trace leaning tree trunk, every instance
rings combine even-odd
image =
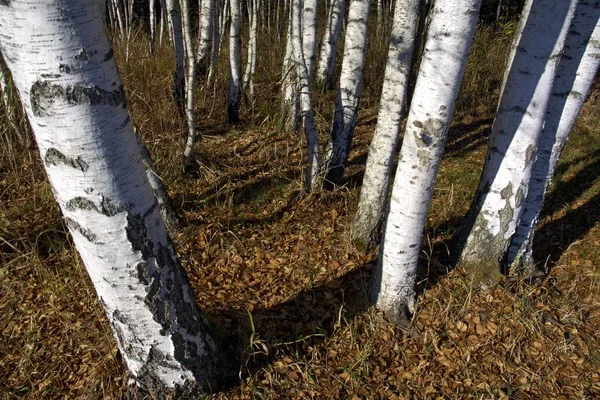
[[[376,130],[370,146],[357,211],[351,225],[351,237],[354,244],[359,250],[364,251],[376,244],[379,240],[380,230],[393,167],[393,163],[399,139],[399,132],[402,115],[405,103],[412,63],[419,8],[419,0],[398,0],[396,7],[390,41],[388,57]]]
[[[333,89],[333,76],[335,71],[337,48],[338,41],[342,26],[344,15],[344,0],[332,0],[330,5],[324,39],[322,44],[317,72],[317,83],[324,88],[329,89]]]
[[[231,19],[230,24],[230,73],[229,88],[227,104],[227,117],[228,123],[239,123],[239,108],[241,96],[241,49],[240,26],[240,0],[230,0]]]
[[[319,186],[319,170],[320,168],[318,136],[314,119],[314,114],[312,106],[312,92],[307,65],[305,59],[302,41],[302,0],[293,0],[291,7],[291,16],[290,23],[293,58],[295,61],[299,82],[300,104],[305,135],[307,140],[308,154],[308,159],[305,178],[306,190],[310,192]]]
[[[488,154],[476,196],[468,216],[457,238],[459,248],[464,243],[458,264],[472,274],[474,281],[485,285],[493,283],[501,272],[506,272],[508,265],[508,248],[520,221],[541,134],[558,62],[571,21],[576,0],[565,1],[557,3],[551,0],[528,0],[522,19],[523,27],[514,44],[515,48],[511,55],[512,59],[490,138]]]
[[[188,170],[192,167],[193,161],[193,148],[196,141],[195,112],[195,101],[194,94],[196,74],[196,63],[192,38],[191,17],[189,7],[188,0],[179,0],[182,14],[182,25],[184,37],[184,46],[186,57],[186,73],[185,86],[186,92],[185,96],[186,102],[185,110],[188,129],[188,135],[183,157],[183,165],[184,169]]]
[[[93,0],[50,0],[38,1],[12,0],[0,3],[0,47],[10,69],[35,134],[44,167],[76,247],[88,271],[113,330],[124,360],[137,381],[162,398],[168,395],[178,398],[214,384],[223,374],[218,370],[222,357],[208,333],[209,326],[197,309],[192,290],[178,261],[145,174],[145,169],[127,110],[124,91],[106,32],[103,3]]]
[[[434,5],[431,24],[410,109],[390,202],[389,211],[385,225],[383,242],[371,289],[371,296],[375,304],[391,319],[400,324],[406,322],[407,314],[413,313],[415,298],[415,280],[422,235],[436,177],[444,151],[449,127],[477,21],[481,0],[437,0]]]
[[[340,84],[336,98],[331,137],[331,150],[327,162],[326,182],[329,186],[342,183],[345,168],[349,154],[358,111],[359,102],[362,90],[367,40],[367,33],[370,5],[370,0],[351,0],[348,17],[348,22],[346,30],[344,54],[340,79]]]
[[[576,7],[571,26],[565,40],[564,51],[560,59],[545,118],[544,126],[523,209],[523,214],[509,248],[507,264],[515,267],[517,274],[529,275],[533,272],[532,245],[534,233],[549,183],[554,174],[559,157],[590,89],[600,65],[600,8],[596,7],[597,2],[589,0],[580,0]]]
[[[180,112],[184,111],[185,97],[185,55],[182,22],[178,0],[165,0],[168,23],[170,30],[170,35],[174,49],[175,59],[175,69],[173,77],[173,98]]]
[[[312,84],[313,68],[315,58],[316,46],[317,24],[317,0],[303,0],[302,29],[302,38],[301,42],[303,47],[303,55],[308,73],[309,84]]]
[[[204,77],[207,73],[211,54],[211,48],[213,44],[213,33],[215,18],[214,16],[215,12],[215,6],[216,0],[201,0],[200,8],[199,27],[198,47],[196,60],[197,70],[200,75]]]

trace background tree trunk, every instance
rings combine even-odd
[[[317,72],[317,83],[327,89],[333,89],[333,76],[335,71],[337,48],[338,41],[342,26],[344,15],[344,0],[332,0],[329,9],[324,39],[322,44]]]
[[[230,71],[229,90],[227,104],[227,117],[228,123],[239,123],[239,108],[241,93],[241,52],[240,21],[241,16],[240,7],[240,0],[230,0],[231,7],[230,36]]]

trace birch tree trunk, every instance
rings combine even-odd
[[[92,0],[48,0],[40,1],[13,0],[0,3],[0,48],[12,73],[37,141],[44,167],[76,247],[87,269],[113,330],[125,362],[138,383],[163,397],[171,396],[178,398],[213,384],[223,372],[218,370],[222,356],[208,333],[209,327],[197,309],[192,290],[178,261],[147,179],[126,105],[124,91],[106,32],[103,3]]]
[[[208,71],[208,67],[210,59],[213,36],[214,23],[215,19],[215,4],[216,0],[201,0],[199,23],[199,32],[197,56],[196,63],[198,72],[201,76],[205,76]]]
[[[306,65],[302,41],[302,0],[293,0],[291,8],[290,28],[291,30],[292,56],[295,61],[299,82],[300,104],[305,135],[307,141],[308,153],[308,159],[305,176],[306,189],[308,193],[319,186],[319,170],[320,168],[318,136],[314,119],[314,114],[312,104],[312,92],[307,65]]]
[[[188,135],[184,152],[183,161],[184,169],[189,170],[193,163],[193,148],[196,141],[195,112],[195,101],[194,94],[196,74],[196,63],[192,38],[191,17],[189,7],[188,0],[179,0],[182,13],[182,25],[184,37],[184,46],[186,57],[186,73],[185,85],[186,93],[185,97],[186,101],[186,117],[188,128]]]
[[[182,22],[179,5],[177,0],[165,0],[166,9],[171,38],[174,49],[175,59],[175,69],[173,77],[173,98],[179,110],[183,112],[185,101],[185,68],[185,64],[184,60],[185,56],[184,43],[182,27]]]
[[[351,0],[348,17],[348,22],[346,30],[344,55],[338,92],[336,99],[331,136],[331,153],[327,163],[326,183],[330,186],[332,184],[341,184],[350,149],[357,116],[360,97],[362,92],[363,78],[367,40],[367,33],[370,5],[370,0]]]
[[[381,225],[392,173],[394,159],[399,140],[399,130],[405,103],[412,63],[412,58],[414,51],[415,35],[418,22],[419,0],[398,0],[396,5],[383,87],[376,131],[370,145],[357,212],[352,222],[351,231],[352,242],[359,250],[364,251],[376,244],[379,240]]]
[[[294,56],[291,23],[292,18],[291,7],[289,9],[289,21],[287,29],[286,46],[282,69],[282,86],[281,117],[282,127],[285,132],[295,132],[298,126],[300,114],[300,100],[297,89],[297,74],[298,70]],[[283,5],[287,4],[286,0]]]
[[[335,71],[337,48],[339,36],[341,31],[344,14],[344,0],[332,0],[330,5],[324,39],[322,44],[317,72],[317,84],[327,89],[333,89],[333,76]]]
[[[150,47],[150,52],[152,55],[154,51],[154,47],[156,36],[156,0],[149,0],[148,7],[149,5],[149,25],[150,35],[149,39]]]
[[[227,115],[228,123],[239,123],[239,108],[241,93],[241,49],[240,26],[240,0],[230,0],[231,19],[230,24],[230,71],[229,90],[227,104]]]
[[[258,0],[248,0],[249,14],[249,35],[248,44],[247,61],[243,81],[243,91],[246,97],[252,101],[254,98],[254,78],[256,66],[257,46],[258,21],[259,9]]]
[[[383,242],[371,289],[372,300],[390,319],[400,324],[406,322],[407,315],[414,311],[415,293],[415,280],[422,235],[437,173],[443,155],[450,123],[476,25],[481,0],[437,0],[434,5],[432,19],[411,105],[390,201],[389,211],[385,225]]]
[[[523,209],[523,215],[509,246],[507,265],[515,267],[517,274],[530,275],[533,271],[532,246],[533,238],[548,186],[555,171],[558,160],[597,73],[600,63],[600,10],[592,0],[580,0],[576,6],[571,25],[565,40],[564,50],[557,67],[556,76],[549,101],[542,133]]]
[[[520,221],[543,126],[555,76],[556,66],[563,48],[565,37],[571,22],[576,0],[555,3],[551,0],[528,0],[522,18],[523,27],[514,44],[515,48],[511,55],[512,59],[490,138],[488,154],[474,203],[457,239],[460,247],[464,243],[459,262],[472,276],[475,282],[485,285],[492,284],[501,272],[506,272],[508,258],[507,250]]]
[[[312,84],[313,70],[313,66],[315,58],[316,46],[317,24],[317,0],[304,0],[303,3],[302,26],[302,35],[303,55],[308,72],[308,76],[309,84]]]

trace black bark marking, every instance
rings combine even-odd
[[[65,217],[65,221],[67,225],[69,228],[78,232],[89,241],[93,243],[98,243],[96,235],[91,232],[90,230],[83,227],[77,222],[69,217]]]
[[[38,117],[46,116],[50,115],[50,110],[57,99],[58,100],[66,101],[70,105],[74,105],[87,104],[91,106],[96,105],[100,105],[117,106],[125,103],[125,95],[122,85],[118,90],[112,91],[107,91],[95,85],[85,87],[79,84],[63,86],[44,81],[37,80],[32,86],[30,92],[30,97],[33,114]]]
[[[65,208],[70,211],[74,211],[78,209],[84,210],[95,211],[99,211],[95,204],[90,200],[83,197],[76,197],[66,202]]]
[[[134,206],[131,204],[113,204],[109,198],[102,196],[99,212],[109,217],[114,216],[122,212],[130,210]]]
[[[81,157],[73,158],[65,156],[64,154],[55,148],[50,148],[46,151],[44,159],[46,164],[55,165],[63,164],[79,170],[85,172],[88,170],[89,166]]]
[[[103,60],[105,62],[110,60],[114,57],[114,53],[112,49],[110,49],[109,52],[106,53]]]
[[[151,257],[153,257],[153,243],[148,239],[147,230],[143,219],[140,215],[129,212],[127,215],[127,220],[126,233],[133,250],[141,252],[142,257],[146,260]]]
[[[72,73],[71,72],[72,67],[70,65],[66,64],[59,64],[59,71],[68,74]]]
[[[80,61],[84,61],[86,62],[90,61],[93,55],[93,54],[86,49],[87,48],[82,48],[79,52],[79,53],[74,56],[74,59]]]

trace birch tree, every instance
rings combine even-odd
[[[216,0],[201,0],[200,5],[199,27],[198,44],[196,63],[198,72],[201,76],[205,76],[208,71],[208,67],[210,59],[213,42],[213,33],[215,18],[215,6]]]
[[[358,249],[364,250],[373,246],[379,239],[379,233],[383,219],[383,212],[389,188],[394,159],[399,140],[400,125],[405,104],[414,51],[415,35],[418,23],[419,0],[398,0],[396,5],[383,87],[376,131],[370,145],[357,211],[352,223],[351,230],[352,241]]]
[[[259,4],[258,0],[249,0],[248,3],[249,25],[249,33],[247,57],[246,67],[245,69],[243,81],[243,91],[249,100],[254,98],[254,77],[256,68],[257,52],[258,17],[259,13]]]
[[[472,274],[474,280],[485,285],[492,283],[501,272],[507,272],[507,250],[521,218],[531,176],[555,76],[556,68],[577,0],[556,3],[550,0],[527,0],[521,20],[522,26],[515,40],[500,102],[490,138],[488,154],[474,203],[457,239],[460,246],[464,243],[458,263]]]
[[[422,235],[437,173],[440,165],[446,143],[448,130],[477,22],[480,0],[437,0],[434,5],[430,26],[407,122],[390,201],[389,211],[385,225],[383,242],[371,289],[372,300],[390,319],[400,324],[406,323],[407,315],[414,311],[415,293],[415,280]]]
[[[302,118],[308,150],[308,159],[305,177],[306,188],[309,192],[319,185],[319,170],[320,168],[318,136],[314,119],[314,114],[312,106],[312,92],[307,64],[305,58],[302,40],[302,0],[293,0],[291,7],[291,16],[290,23],[292,51],[299,80],[300,103]]]
[[[175,68],[173,76],[173,97],[177,106],[180,111],[184,109],[185,99],[185,54],[181,15],[178,0],[165,0],[166,11],[171,40],[174,48],[175,62]]]
[[[313,70],[313,66],[315,58],[316,46],[317,24],[317,0],[303,0],[302,29],[302,37],[303,55],[308,72],[309,85],[312,83]]]
[[[185,97],[186,103],[185,107],[186,119],[188,127],[188,135],[183,157],[183,165],[185,169],[189,169],[194,161],[192,159],[193,147],[196,141],[195,112],[195,100],[194,95],[196,72],[196,64],[192,38],[190,15],[188,0],[179,0],[182,14],[182,24],[184,40],[184,46],[186,58]]]
[[[295,132],[298,126],[300,114],[300,99],[297,90],[297,71],[296,62],[294,59],[291,17],[291,7],[289,7],[289,22],[287,28],[286,45],[282,69],[281,102],[281,119],[282,127],[285,132]],[[284,6],[288,3],[284,0]]]
[[[338,41],[342,26],[344,15],[344,0],[332,0],[329,8],[325,33],[320,53],[319,61],[316,78],[318,84],[323,87],[329,89],[333,89],[333,77],[335,70],[337,50]]]
[[[239,122],[239,109],[241,94],[241,49],[240,26],[240,0],[230,0],[231,19],[230,24],[230,73],[229,88],[227,104],[227,119],[229,123],[235,123]]]
[[[177,398],[211,385],[224,373],[217,368],[223,358],[209,334],[209,327],[196,307],[192,290],[178,261],[150,188],[126,106],[124,91],[106,32],[103,3],[93,0],[52,0],[38,1],[13,0],[0,3],[0,48],[6,59],[35,135],[45,170],[73,240],[91,278],[115,335],[124,360],[138,383],[162,397],[172,396]]]
[[[350,149],[357,116],[359,102],[362,91],[363,79],[363,72],[365,61],[367,38],[367,33],[370,5],[370,0],[351,0],[346,31],[344,54],[340,79],[340,83],[336,99],[331,136],[331,150],[327,162],[326,183],[330,184],[341,184]]]
[[[600,10],[594,1],[580,0],[576,6],[571,25],[565,40],[564,50],[557,67],[556,76],[549,101],[542,133],[523,209],[523,215],[509,246],[507,265],[516,267],[518,273],[529,275],[533,272],[532,245],[535,230],[548,186],[555,171],[558,160],[578,115],[588,94],[598,70],[600,63]]]

